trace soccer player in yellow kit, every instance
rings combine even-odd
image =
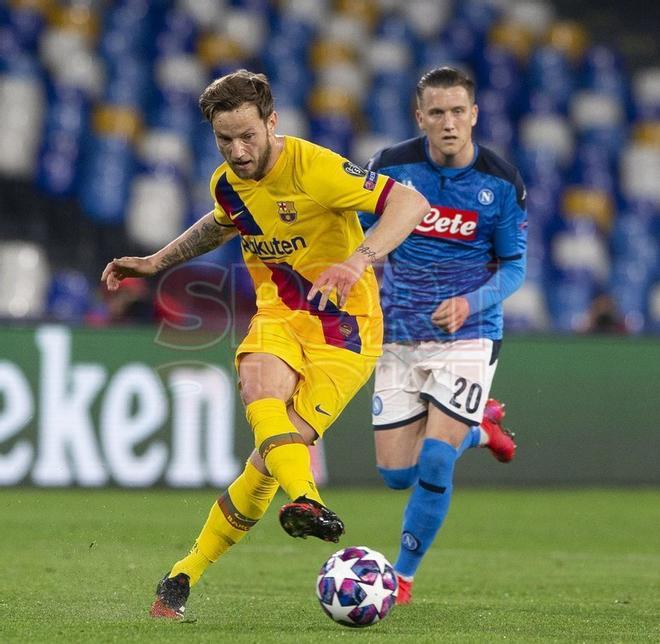
[[[382,320],[376,280],[371,264],[401,243],[429,210],[428,202],[419,193],[375,172],[368,172],[327,149],[294,137],[275,135],[277,116],[267,78],[241,69],[212,82],[200,96],[200,108],[211,125],[224,162],[213,175],[210,188],[216,207],[176,239],[151,256],[116,258],[107,265],[101,279],[114,291],[125,277],[151,275],[202,254],[240,234],[244,259],[256,287],[257,309],[245,338],[235,353],[240,390],[256,445],[243,471],[213,505],[207,519],[189,554],[176,563],[158,585],[157,596],[149,612],[153,617],[182,618],[189,592],[207,568],[242,537],[263,516],[280,485],[292,501],[279,510],[282,527],[293,537],[313,536],[336,542],[345,529],[339,517],[324,505],[312,476],[308,446],[317,440],[371,375],[382,345]],[[365,241],[355,210],[380,213],[379,225]]]

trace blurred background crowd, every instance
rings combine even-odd
[[[162,246],[212,207],[207,182],[220,160],[213,138],[197,107],[197,98],[210,79],[242,67],[267,73],[273,86],[281,133],[305,137],[329,147],[363,165],[379,147],[416,135],[413,98],[416,79],[432,67],[449,64],[463,68],[475,78],[480,112],[475,138],[518,166],[527,185],[530,218],[528,275],[524,287],[505,304],[506,326],[513,331],[649,333],[660,332],[660,62],[657,56],[658,11],[649,3],[636,15],[635,4],[617,2],[619,15],[602,2],[520,0],[2,0],[0,6],[0,318],[7,320],[52,320],[91,325],[143,322],[194,312],[209,302],[191,283],[230,295],[235,306],[249,310],[250,287],[240,263],[237,240],[160,283],[131,280],[112,298],[99,287],[100,271],[113,256],[148,253]],[[637,18],[635,38],[624,30]]]

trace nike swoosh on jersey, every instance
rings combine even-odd
[[[317,404],[315,407],[315,411],[317,411],[319,413],[329,416],[331,416],[331,414],[322,409],[321,410],[320,404]]]

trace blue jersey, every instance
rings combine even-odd
[[[527,219],[525,208],[525,188],[517,170],[489,149],[476,146],[473,163],[463,168],[445,168],[433,162],[429,155],[427,138],[423,136],[403,142],[381,151],[370,160],[368,167],[416,189],[426,197],[432,209],[403,243],[390,253],[384,268],[381,290],[381,298],[385,321],[385,342],[479,338],[501,339],[503,330],[502,299],[511,292],[502,287],[503,296],[492,296],[505,272],[501,270],[505,263],[520,265],[519,279],[511,291],[520,286],[524,273]],[[459,330],[451,335],[432,323],[431,316],[442,301],[458,295],[469,295],[471,314]],[[377,221],[377,216],[361,212],[361,223],[366,230]],[[491,290],[488,297],[484,296],[485,286]]]

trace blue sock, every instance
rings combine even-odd
[[[447,514],[451,499],[454,465],[458,457],[458,450],[445,442],[426,438],[419,455],[418,468],[419,479],[413,489],[404,512],[402,536],[399,554],[394,566],[397,572],[408,577],[412,577],[420,564],[425,553],[432,543]]]
[[[466,436],[462,444],[458,448],[458,457],[460,457],[467,449],[479,446],[480,438],[480,427],[477,425],[470,427]]]
[[[393,469],[378,467],[377,468],[387,486],[392,489],[407,489],[417,482],[418,476],[418,469],[417,464],[409,468]]]

